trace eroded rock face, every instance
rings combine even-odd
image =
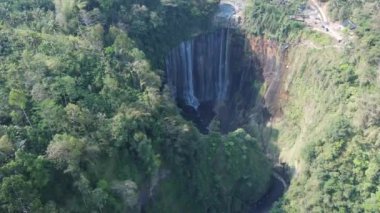
[[[263,79],[266,86],[264,98],[265,102],[265,106],[273,116],[280,115],[281,111],[280,100],[286,98],[286,91],[282,91],[284,79],[287,70],[286,63],[286,54],[288,46],[287,45],[280,47],[277,42],[259,37],[252,37],[247,39],[249,44],[249,47],[255,58],[256,58],[260,65],[260,69],[262,72]]]

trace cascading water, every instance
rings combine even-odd
[[[166,83],[170,90],[178,105],[182,110],[182,115],[187,119],[192,120],[203,133],[207,133],[209,125],[214,118],[221,132],[227,132],[235,129],[248,121],[249,117],[249,110],[254,106],[257,99],[258,92],[254,85],[260,81],[261,72],[258,64],[246,48],[246,41],[243,35],[233,29],[223,28],[211,33],[201,35],[187,41],[181,43],[169,52],[166,58]]]
[[[166,59],[166,68],[167,82],[172,91],[173,95],[176,99],[197,110],[201,103],[208,102],[222,102],[226,100],[228,94],[229,78],[230,75],[229,70],[229,56],[230,34],[229,29],[221,29],[212,33],[199,36],[191,40],[183,42],[177,47],[170,52]]]

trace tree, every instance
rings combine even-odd
[[[365,94],[365,96],[364,97],[360,99],[359,106],[355,119],[355,122],[360,128],[374,126],[376,125],[379,126],[380,124],[380,94]]]
[[[85,131],[87,127],[91,126],[94,118],[92,117],[91,116],[89,110],[85,108],[81,108],[80,106],[70,103],[65,107],[66,116],[70,124],[71,124],[70,127],[75,130],[79,132],[83,132]]]
[[[3,135],[0,139],[0,152],[5,154],[8,155],[12,153],[13,153],[14,149],[14,147],[12,143],[7,135]]]
[[[74,172],[78,170],[80,160],[85,148],[85,142],[70,135],[66,134],[57,134],[50,143],[46,151],[47,155],[47,159],[48,159],[56,163],[59,168],[66,167],[66,172]]]
[[[32,184],[28,181],[21,175],[14,175],[9,177],[5,177],[2,181],[0,187],[0,200],[2,201],[0,209],[7,212],[32,212],[38,210],[41,206],[41,202],[38,195],[36,190],[34,190]]]
[[[82,0],[54,0],[55,7],[56,11],[56,19],[59,24],[66,30],[75,29],[75,28],[78,23],[77,17],[77,13],[87,5],[86,1]]]
[[[95,24],[97,25],[87,27],[85,32],[83,36],[86,37],[86,38],[96,50],[101,51],[103,48],[103,43],[104,37],[103,39],[104,34],[104,30],[102,25],[100,24]]]
[[[132,209],[136,207],[138,203],[138,187],[136,183],[134,181],[130,180],[125,180],[125,181],[113,183],[115,184],[110,188],[120,196],[122,197],[124,202],[125,202],[126,206],[132,208]]]
[[[376,193],[372,193],[370,198],[366,200],[364,204],[363,203],[363,207],[366,211],[367,212],[373,213],[378,212],[378,211],[380,208],[380,188],[379,186]]]
[[[19,107],[22,111],[30,126],[32,126],[32,125],[29,118],[26,113],[25,110],[27,102],[27,98],[23,91],[15,89],[12,89],[9,94],[9,101],[8,99],[9,104],[15,106]]]

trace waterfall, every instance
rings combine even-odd
[[[187,105],[197,109],[201,103],[210,101],[215,102],[221,102],[226,100],[228,93],[229,79],[230,73],[229,64],[230,56],[229,52],[230,38],[230,33],[228,29],[221,29],[209,34],[201,35],[191,40],[182,42],[179,46],[170,51],[166,59],[166,71],[167,83],[172,92],[174,97],[183,102]]]

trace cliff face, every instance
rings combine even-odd
[[[166,78],[167,84],[171,90],[179,105],[183,110],[185,114],[197,123],[199,127],[207,132],[207,128],[212,119],[215,117],[221,122],[219,127],[222,132],[227,132],[235,129],[239,126],[248,121],[250,110],[255,106],[259,90],[259,86],[263,80],[259,62],[257,57],[253,57],[246,45],[247,43],[243,35],[230,29],[221,29],[212,33],[201,35],[189,41],[183,42],[169,53],[166,60]]]
[[[281,104],[282,100],[287,98],[287,92],[283,90],[282,91],[284,79],[287,72],[286,60],[286,56],[287,46],[280,46],[274,41],[269,40],[261,37],[251,37],[247,39],[250,50],[253,54],[253,56],[258,62],[262,73],[263,81],[265,85],[265,92],[263,95],[265,106],[268,109],[272,116],[280,116],[282,111]]]
[[[257,37],[246,38],[243,34],[229,29],[221,29],[212,33],[201,35],[191,40],[183,42],[169,53],[166,60],[166,81],[179,106],[183,109],[184,115],[197,123],[201,130],[207,132],[208,125],[214,117],[221,123],[219,127],[222,132],[228,132],[242,126],[253,119],[259,123],[263,123],[268,117],[266,111],[266,107],[272,115],[277,114],[282,110],[278,101],[283,75],[285,55],[285,48],[280,48],[275,42]],[[260,92],[260,88],[264,83],[264,92]]]
[[[230,75],[230,38],[231,34],[228,29],[222,29],[212,33],[199,36],[191,40],[183,42],[177,47],[172,50],[167,57],[166,62],[167,84],[172,88],[173,94],[178,100],[191,107],[197,110],[201,103],[212,101],[219,102],[226,100],[229,87]]]
[[[271,139],[273,128],[267,126],[269,117],[281,115],[281,104],[286,95],[283,89],[286,72],[286,47],[280,47],[276,42],[260,37],[248,37],[240,32],[229,29],[222,29],[214,32],[198,36],[188,41],[182,42],[169,53],[166,59],[166,82],[185,118],[193,121],[203,133],[207,133],[210,129],[226,133],[242,128],[251,133],[261,143],[264,153],[270,153],[268,143]],[[276,196],[272,194],[275,201],[283,192],[279,186]],[[271,206],[272,200],[266,204],[258,204]],[[275,193],[270,191],[267,193]]]

